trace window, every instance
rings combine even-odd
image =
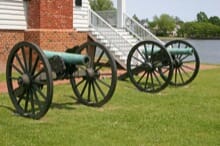
[[[82,5],[82,0],[75,0],[75,6],[77,6],[81,7]]]

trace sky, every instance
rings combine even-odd
[[[143,19],[148,18],[148,20],[152,21],[155,15],[160,16],[160,15],[165,13],[170,15],[171,16],[177,16],[182,20],[186,22],[187,21],[192,21],[196,20],[196,15],[201,11],[205,12],[208,17],[212,16],[216,16],[220,17],[220,0],[126,0],[126,11],[129,16],[133,16],[135,14],[139,17],[137,18]],[[115,6],[116,8],[117,6],[117,0],[112,0]]]

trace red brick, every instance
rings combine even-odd
[[[24,40],[24,31],[4,30],[0,30],[0,72],[5,72],[7,58],[12,47],[17,43]]]
[[[29,0],[28,11],[28,28],[33,29],[39,28],[44,29],[72,29],[73,27],[73,0],[31,0],[30,2]]]

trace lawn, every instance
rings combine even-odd
[[[147,145],[166,146],[216,146],[220,144],[220,68],[216,69],[206,70],[201,71],[195,81],[189,85],[179,88],[169,87],[160,93],[156,94],[147,94],[139,91],[128,81],[123,82],[119,80],[115,94],[110,102],[101,108],[95,108],[87,107],[77,103],[73,98],[74,96],[70,85],[60,85],[55,87],[53,102],[49,111],[42,119],[38,120],[29,119],[17,116],[13,113],[14,108],[11,103],[7,94],[0,94],[0,145],[5,146],[75,146],[143,146]]]

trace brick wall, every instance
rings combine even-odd
[[[24,37],[26,41],[34,42],[35,43],[41,47],[43,49],[57,51],[65,51],[67,47],[68,48],[72,48],[74,46],[79,45],[87,41],[88,40],[88,36],[87,33],[83,33],[77,32],[71,29],[64,29],[60,30],[52,29],[51,30],[45,29],[47,30],[42,29],[38,29],[36,30],[27,30]]]
[[[73,0],[30,0],[28,6],[28,28],[33,29],[39,28],[44,29],[72,29],[73,25]]]
[[[0,30],[0,72],[5,72],[6,64],[6,62],[9,52],[14,45],[19,42],[24,40],[24,31],[16,31],[4,30]]]

